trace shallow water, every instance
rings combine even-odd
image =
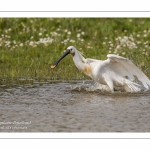
[[[133,94],[133,93],[118,92],[111,94],[107,92],[95,91],[86,91],[87,84],[83,84],[79,82],[75,84],[67,83],[54,83],[56,84],[43,83],[41,84],[37,83],[30,85],[26,85],[0,86],[0,132],[150,132],[150,92],[146,92]]]

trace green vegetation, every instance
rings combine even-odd
[[[109,53],[114,53],[128,58],[132,60],[134,64],[135,64],[144,71],[146,75],[150,77],[150,18],[0,18],[0,82],[12,82],[28,80],[31,81],[35,80],[39,81],[62,80],[67,80],[90,79],[85,75],[78,71],[73,62],[71,57],[66,57],[54,70],[50,69],[50,65],[54,62],[61,56],[68,46],[74,46],[86,56],[84,57],[99,59],[106,59],[106,55]]]

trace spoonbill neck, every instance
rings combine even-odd
[[[91,75],[90,74],[92,70],[91,66],[89,66],[89,65],[85,63],[85,58],[77,51],[73,57],[73,60],[77,68],[87,75]]]
[[[73,57],[73,60],[76,66],[79,70],[82,70],[83,69],[85,65],[82,58],[84,56],[81,57],[80,55],[82,54],[79,54],[78,50]]]

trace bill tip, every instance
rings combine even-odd
[[[52,64],[51,69],[54,69],[55,67],[55,65],[53,65]]]

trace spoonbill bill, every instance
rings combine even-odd
[[[139,82],[141,82],[142,86],[149,90],[150,86],[150,81],[146,75],[128,59],[114,54],[108,54],[106,60],[99,60],[87,58],[85,59],[81,53],[73,46],[69,46],[64,54],[52,65],[51,66],[52,69],[55,68],[62,59],[69,54],[71,54],[73,58],[73,60],[77,68],[83,72],[85,74],[91,77],[92,79],[100,84],[107,85],[112,93],[114,92],[116,86],[117,87],[124,87],[124,88],[127,92],[126,88],[130,89],[130,92],[137,92],[139,88],[137,87],[140,85],[135,82],[135,79],[138,79]]]

